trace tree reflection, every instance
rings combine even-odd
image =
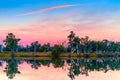
[[[105,73],[110,70],[120,70],[120,60],[118,59],[101,59],[93,60],[89,59],[86,59],[82,60],[68,60],[66,61],[69,66],[68,71],[69,69],[68,75],[71,79],[71,80],[75,79],[75,76],[77,76],[81,74],[81,75],[85,75],[88,76],[89,74],[89,72],[94,71],[103,71]]]
[[[20,71],[18,69],[18,65],[16,60],[12,59],[11,59],[7,61],[6,60],[7,64],[5,68],[4,72],[6,72],[6,77],[7,75],[9,79],[13,79],[14,78],[16,74],[20,74]]]
[[[0,66],[4,65],[3,64],[2,60],[1,62],[0,60]]]
[[[31,68],[36,69],[38,69],[41,65],[39,60],[34,60],[36,59],[27,61],[27,63],[31,65]]]
[[[44,66],[45,66],[49,67],[51,62],[51,60],[40,60],[40,63]]]
[[[51,61],[55,69],[56,68],[63,67],[64,65],[64,60],[58,59],[52,59]]]
[[[102,58],[96,59],[80,59],[80,58],[73,60],[72,59],[70,60],[53,59],[49,60],[37,60],[34,58],[31,60],[24,60],[25,63],[26,61],[29,65],[30,63],[31,68],[35,69],[36,71],[39,67],[44,66],[45,66],[49,67],[51,63],[53,67],[56,68],[62,68],[64,70],[68,69],[66,70],[68,70],[68,74],[67,74],[70,79],[73,80],[77,77],[75,76],[84,75],[89,76],[89,72],[96,71],[103,71],[105,73],[109,71],[110,70],[120,70],[120,59],[116,58],[112,58],[108,59],[110,58],[105,59],[107,58],[101,59]],[[14,78],[16,74],[20,74],[20,71],[18,69],[18,64],[21,64],[23,61],[19,61],[14,59],[15,58],[13,58],[9,60],[5,60],[7,64],[4,71],[8,77],[9,79],[13,79]],[[2,66],[2,63],[5,61],[0,60],[0,66]]]

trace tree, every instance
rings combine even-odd
[[[72,30],[70,33],[71,34],[67,36],[69,37],[67,37],[69,41],[69,43],[68,41],[71,51],[72,54],[74,51],[74,47],[73,49],[74,45],[73,47],[74,42],[75,34]]]
[[[51,51],[50,43],[48,43],[43,45],[42,45],[40,49],[40,52],[47,52]]]
[[[31,51],[32,51],[34,52],[39,51],[39,49],[41,45],[41,43],[40,45],[38,41],[34,41],[36,42],[32,42],[30,47]]]
[[[14,34],[12,33],[8,33],[8,35],[7,35],[5,40],[2,41],[5,42],[6,47],[10,49],[12,53],[12,56],[14,56],[14,50],[18,47],[18,43],[21,39],[20,38],[16,38]]]
[[[53,49],[52,47],[52,52],[53,56],[57,56],[62,53],[66,51],[65,50],[64,46],[60,45],[54,45]]]
[[[106,39],[102,40],[102,41],[104,49],[104,53],[108,52],[109,41]]]
[[[80,38],[78,36],[74,38],[73,42],[73,46],[78,54],[79,54],[80,50]]]
[[[85,38],[81,38],[80,41],[81,45],[83,49],[83,52],[86,53],[87,51],[87,46],[89,41],[89,37],[87,35]]]
[[[3,45],[0,45],[0,52],[3,52]]]

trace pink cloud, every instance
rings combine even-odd
[[[50,11],[59,9],[63,8],[67,8],[75,6],[78,6],[76,5],[63,5],[61,6],[56,6],[48,8],[43,9],[36,11],[30,12],[23,14],[17,15],[19,16],[23,16],[35,14],[39,14]]]
[[[7,34],[7,33],[11,32],[15,34],[17,37],[22,39],[20,43],[23,45],[29,44],[34,41],[38,41],[43,44],[44,43],[50,42],[52,44],[58,43],[62,43],[62,42],[67,40],[67,36],[68,36],[70,31],[72,30],[80,37],[89,36],[93,41],[93,39],[98,40],[106,39],[113,40],[113,39],[118,41],[120,40],[119,35],[120,37],[120,31],[119,33],[120,27],[119,29],[119,24],[115,25],[114,24],[110,24],[108,19],[99,18],[99,16],[96,20],[96,18],[89,20],[91,19],[82,18],[78,18],[77,14],[72,14],[68,13],[70,14],[65,14],[56,18],[45,18],[41,19],[41,18],[33,22],[31,22],[27,25],[25,25],[21,27],[14,27],[3,29],[0,30],[0,34],[2,34],[0,38],[3,39],[4,39]]]

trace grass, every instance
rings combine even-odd
[[[36,53],[38,52],[34,53],[30,52],[31,53],[18,52],[20,53],[15,53],[15,57],[50,57],[52,55],[49,53]],[[0,57],[11,57],[11,53],[0,53]]]
[[[65,57],[74,58],[72,57],[78,58],[76,57],[85,58],[94,58],[101,57],[105,57],[105,54],[100,54],[92,53],[88,54],[84,53],[80,53],[79,55],[76,53],[71,53],[73,54],[69,53],[64,53],[60,54],[56,57],[58,58]],[[35,58],[40,57],[48,57],[52,58],[54,56],[50,53],[45,53],[41,52],[43,53],[37,52],[33,53],[33,52],[28,53],[22,52],[18,52],[20,53],[15,53],[15,57],[19,57],[18,58],[22,57],[26,58],[33,57],[37,57]],[[5,53],[0,53],[0,58],[4,58],[2,57],[6,58],[10,58],[11,57],[11,53],[9,52]],[[108,56],[106,57],[114,57],[114,55],[112,54],[107,54]]]

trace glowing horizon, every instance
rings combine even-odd
[[[69,1],[59,0],[61,1],[53,0],[52,1],[48,0],[45,1],[39,0],[34,1],[30,0],[23,0],[19,1],[13,0],[5,0],[7,1],[2,1],[0,4],[0,30],[0,43],[2,43],[2,41],[8,33],[13,33],[17,36],[15,37],[21,38],[21,40],[20,44],[23,45],[29,44],[34,41],[38,41],[43,44],[44,43],[50,42],[52,44],[56,43],[60,43],[67,40],[67,36],[68,36],[70,31],[74,31],[79,37],[89,36],[91,40],[99,40],[106,39],[114,41],[120,41],[120,34],[119,30],[120,30],[119,16],[120,12],[120,1],[115,2],[114,0],[103,0],[99,1],[97,0],[91,1],[87,0],[83,1],[76,0],[76,1],[73,0]]]

